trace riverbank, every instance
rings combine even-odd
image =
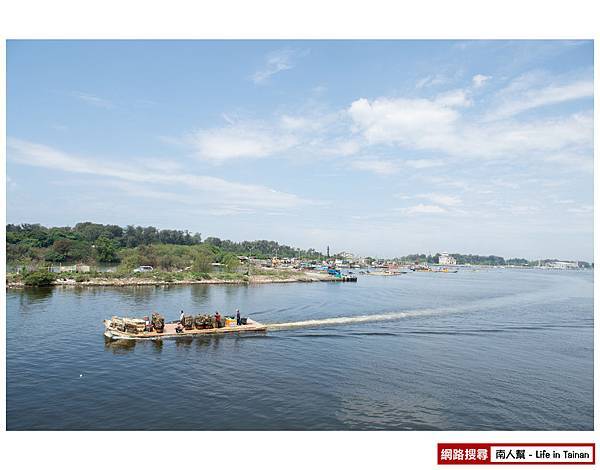
[[[279,283],[310,282],[329,282],[336,281],[335,277],[322,272],[292,270],[288,269],[269,269],[248,275],[239,273],[221,273],[199,274],[178,272],[178,273],[161,272],[130,274],[104,273],[91,273],[81,274],[63,273],[51,281],[50,286],[76,286],[81,287],[112,286],[176,285],[207,284],[256,284]],[[18,275],[7,276],[6,288],[21,288],[28,287],[22,276]]]

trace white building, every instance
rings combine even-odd
[[[552,262],[546,264],[547,267],[555,269],[577,269],[579,266],[578,262],[566,261],[556,261]]]
[[[456,265],[457,263],[455,258],[451,256],[446,252],[442,252],[440,256],[439,255],[439,260],[438,264],[443,265]]]

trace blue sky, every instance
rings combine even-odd
[[[72,225],[80,221],[186,229],[233,240],[270,239],[297,246],[379,256],[446,251],[524,257],[593,260],[593,42],[587,41],[8,41],[7,52],[7,219],[9,223],[39,222],[45,225]]]

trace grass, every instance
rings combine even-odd
[[[288,269],[252,269],[252,275],[265,276],[270,278],[283,279],[288,279],[297,277],[302,274],[302,273]]]
[[[188,271],[172,272],[155,270],[151,272],[135,273],[129,271],[105,272],[92,271],[85,273],[62,273],[54,274],[42,270],[29,273],[7,273],[7,283],[13,283],[24,282],[30,286],[31,279],[41,278],[64,281],[73,280],[77,283],[82,283],[92,281],[95,279],[122,280],[132,279],[133,280],[142,279],[168,283],[205,280],[226,281],[249,282],[250,278],[245,271],[241,272],[218,272],[204,273]],[[270,269],[252,269],[251,276],[263,276],[273,279],[289,279],[298,277],[299,273],[295,271]]]

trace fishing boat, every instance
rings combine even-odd
[[[191,337],[203,335],[219,335],[231,333],[262,332],[267,330],[266,325],[257,322],[248,318],[244,318],[245,324],[238,325],[234,322],[228,322],[223,326],[216,327],[213,325],[208,326],[195,324],[190,328],[184,327],[178,322],[173,322],[164,324],[161,329],[152,328],[148,329],[144,327],[145,320],[115,317],[103,321],[105,327],[104,336],[111,340],[137,340],[146,339],[155,340],[184,337]]]
[[[388,270],[384,271],[375,271],[367,273],[370,275],[377,276],[397,276],[405,274],[407,274],[407,272],[403,271],[395,271]]]
[[[456,273],[459,271],[457,270],[451,270],[446,267],[442,268],[441,268],[434,271],[432,272],[443,273]]]
[[[427,265],[423,265],[415,264],[410,267],[410,270],[414,272],[432,272],[433,270]]]

